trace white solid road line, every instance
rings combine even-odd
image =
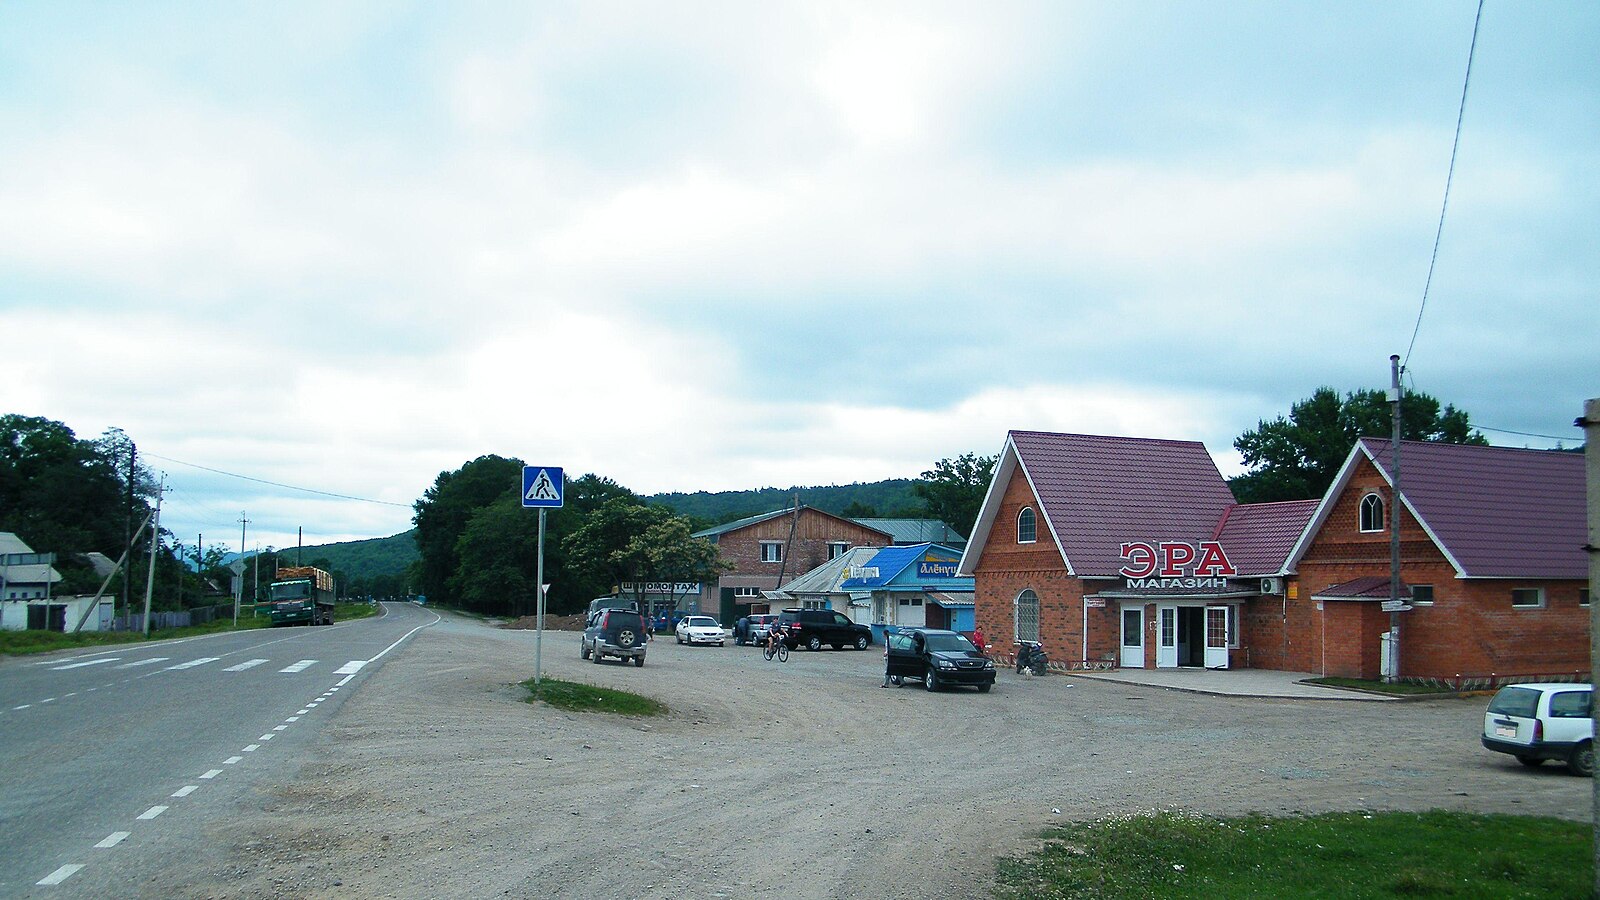
[[[62,866],[45,878],[37,882],[37,886],[48,886],[59,885],[76,872],[84,868],[84,864],[68,864]]]

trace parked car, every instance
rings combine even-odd
[[[778,614],[753,614],[748,617],[749,642],[759,646],[765,644],[772,624],[778,620]]]
[[[725,644],[725,636],[722,626],[712,617],[701,615],[689,615],[679,620],[675,628],[676,639],[679,644],[713,643],[720,647]]]
[[[1485,748],[1515,756],[1522,764],[1532,767],[1551,759],[1564,761],[1573,774],[1592,777],[1594,772],[1593,723],[1592,714],[1593,686],[1586,684],[1558,683],[1529,683],[1504,686],[1493,697],[1484,716],[1482,742]]]
[[[648,638],[643,617],[638,611],[610,608],[600,610],[589,618],[589,624],[582,635],[580,652],[582,659],[592,659],[597,665],[605,656],[612,656],[625,661],[631,659],[637,667],[642,667],[645,662]]]
[[[777,620],[768,626],[787,630],[786,642],[791,649],[802,645],[811,650],[819,650],[824,643],[836,649],[849,646],[862,651],[872,643],[871,628],[855,623],[838,611],[829,609],[806,609],[792,608],[781,611]]]
[[[886,672],[891,682],[898,685],[908,680],[921,682],[928,691],[936,691],[945,686],[968,685],[977,687],[980,692],[988,692],[996,681],[996,666],[967,637],[952,631],[911,627],[887,636]]]

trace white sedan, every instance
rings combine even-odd
[[[698,615],[684,617],[678,622],[674,631],[679,644],[714,644],[724,647],[725,635],[721,625],[713,617]]]

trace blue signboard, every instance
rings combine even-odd
[[[523,470],[522,483],[522,507],[527,508],[561,508],[564,504],[564,474],[562,468],[545,466],[525,466]]]

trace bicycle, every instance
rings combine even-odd
[[[771,661],[775,655],[780,662],[788,662],[790,651],[787,642],[788,630],[770,630],[767,642],[763,649],[763,655],[766,660]]]

